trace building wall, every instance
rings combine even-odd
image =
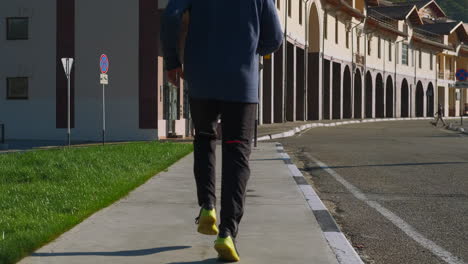
[[[75,2],[75,61],[74,65],[75,83],[75,127],[72,131],[72,140],[97,141],[101,139],[102,123],[102,87],[99,83],[99,58],[102,53],[106,53],[110,59],[109,84],[106,88],[106,137],[110,140],[149,140],[157,138],[157,129],[139,129],[139,95],[138,90],[139,74],[139,4],[138,0],[126,1],[117,1],[105,0],[101,1],[81,0]],[[66,138],[66,129],[56,129],[56,87],[55,83],[56,49],[56,0],[41,1],[25,0],[4,2],[0,4],[0,50],[0,95],[0,122],[6,123],[7,139],[36,139],[59,140]],[[30,40],[6,41],[5,18],[11,16],[26,16],[30,18]],[[5,100],[6,88],[6,77],[15,77],[26,75],[29,79],[29,100]]]
[[[6,123],[6,138],[35,138],[48,139],[57,138],[63,135],[63,131],[56,129],[55,96],[56,39],[55,24],[56,17],[55,0],[49,0],[39,1],[27,0],[21,1],[0,1],[0,8],[0,123]],[[6,17],[29,17],[29,40],[6,40]],[[6,77],[29,77],[29,100],[6,100]]]

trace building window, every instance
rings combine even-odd
[[[369,57],[370,55],[371,57],[371,47],[372,43],[371,38],[368,38],[367,49]]]
[[[326,40],[328,37],[328,15],[326,11],[324,14],[324,36]]]
[[[381,56],[381,38],[379,35],[378,40],[378,57],[380,60]]]
[[[346,48],[349,49],[349,31],[346,31]]]
[[[303,12],[302,7],[302,0],[299,0],[299,24],[302,25]]]
[[[431,53],[429,53],[430,63],[430,69],[432,72],[433,68],[433,54]]]
[[[390,40],[388,42],[388,50],[389,58],[388,56],[389,61],[392,61],[392,44]]]
[[[288,16],[291,17],[292,15],[292,13],[291,0],[287,0],[288,2]]]
[[[418,62],[419,66],[420,70],[422,67],[422,51],[423,50],[419,49],[419,59],[418,57],[419,64]]]
[[[280,10],[280,1],[282,0],[276,0],[278,10],[279,8]]]
[[[339,42],[339,37],[338,39],[339,33],[339,23],[338,18],[335,14],[335,43],[338,44]]]
[[[402,64],[404,65],[408,65],[408,54],[409,56],[408,51],[409,53],[408,48],[408,44],[403,43],[402,46]]]
[[[28,39],[29,29],[28,31],[29,23],[29,18],[25,17],[14,17],[10,18],[7,18],[7,40],[26,40]]]
[[[26,77],[17,77],[13,78],[7,78],[7,99],[16,100],[23,100],[28,99],[28,78]]]

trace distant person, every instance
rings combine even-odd
[[[197,218],[198,232],[208,235],[218,235],[214,246],[221,260],[232,261],[240,261],[235,242],[239,224],[243,216],[247,183],[250,176],[249,160],[258,100],[259,66],[259,57],[272,53],[282,45],[283,34],[278,17],[274,0],[170,0],[162,18],[161,38],[165,64],[169,81],[175,84],[179,77],[184,77],[188,85],[191,112],[195,129],[194,152],[194,171],[197,188],[198,203],[201,208]],[[222,157],[221,220],[218,231],[216,224],[215,163],[216,133],[217,121],[221,117],[222,137]],[[184,27],[183,19],[189,17],[188,32],[186,36],[185,48],[181,48],[181,31]],[[185,55],[180,59],[182,51]]]
[[[438,110],[436,114],[437,115],[436,119],[432,124],[437,127],[439,120],[441,120],[444,126],[448,126],[447,125],[443,118],[444,114],[444,110],[441,104],[438,104]]]

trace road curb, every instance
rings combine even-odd
[[[434,120],[430,117],[424,117],[422,118],[387,118],[369,119],[357,120],[343,121],[339,121],[331,123],[311,123],[296,127],[295,128],[285,132],[275,134],[271,134],[257,138],[258,141],[265,141],[282,138],[290,137],[307,129],[315,128],[320,127],[333,127],[351,124],[368,123],[378,122],[401,121],[429,120]],[[449,120],[452,119],[457,119],[458,117],[445,118]]]
[[[296,165],[293,164],[288,154],[284,150],[283,146],[279,143],[276,143],[277,151],[289,170],[291,175],[295,181],[299,190],[300,190],[308,204],[311,211],[315,217],[319,225],[324,236],[340,264],[365,264],[362,260],[349,241],[341,230],[332,216],[320,198],[310,184],[306,180]]]

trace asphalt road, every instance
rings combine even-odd
[[[328,128],[315,128],[294,137],[279,140],[316,190],[350,240],[366,263],[402,264],[461,263],[468,263],[468,136],[431,126],[428,121],[391,122],[367,123]]]

